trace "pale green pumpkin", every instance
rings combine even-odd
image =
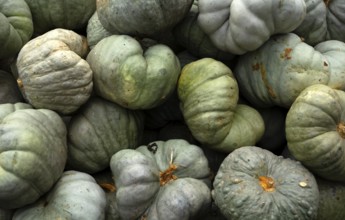
[[[31,12],[29,7],[24,0],[10,0],[12,1],[4,0],[0,0],[0,43],[1,41],[0,50],[0,60],[13,57],[17,54],[23,45],[28,41],[29,41],[33,33],[33,24]]]
[[[180,66],[179,61],[175,54],[169,47],[162,44],[156,44],[144,50],[137,40],[127,35],[112,35],[101,40],[90,52],[86,58],[93,71],[93,81],[96,94],[108,100],[116,103],[124,107],[132,109],[147,109],[155,107],[164,102],[173,92],[176,87],[177,80],[180,73]]]
[[[299,26],[302,22],[306,15],[306,5],[304,0],[277,1],[273,0],[262,1],[242,0],[226,0],[222,1],[206,0],[199,0],[199,9],[198,22],[202,30],[209,36],[211,40],[218,49],[235,54],[243,54],[257,49],[273,35],[281,33],[289,33]]]
[[[65,167],[67,157],[66,128],[64,123],[59,115],[53,111],[45,109],[32,109],[24,107],[19,110],[16,103],[12,108],[4,103],[8,114],[0,119],[0,208],[9,209],[19,208],[34,202],[50,190],[50,189],[60,177]],[[0,112],[2,112],[2,105],[0,105]]]
[[[308,87],[300,93],[292,105],[287,114],[286,121],[286,135],[288,148],[293,157],[300,161],[310,170],[319,176],[329,180],[345,182],[345,118],[344,114],[345,106],[345,92],[341,90],[337,90],[321,84],[317,84]]]
[[[196,140],[204,145],[220,151],[230,152],[236,148],[246,145],[254,144],[262,137],[264,130],[264,123],[262,117],[254,108],[242,104],[238,105],[238,99],[239,91],[237,83],[230,68],[221,62],[210,58],[203,58],[185,65],[181,73],[178,83],[178,94],[181,102],[180,106],[186,123]]]

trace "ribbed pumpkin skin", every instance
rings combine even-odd
[[[151,37],[170,29],[178,23],[188,12],[194,0],[187,0],[183,1],[175,0],[166,1],[158,0],[134,1],[118,0],[97,0],[97,12],[101,23],[107,30],[113,33],[117,33],[135,36],[149,36]]]
[[[92,97],[77,113],[73,115],[68,125],[68,158],[67,165],[69,168],[89,173],[94,173],[102,170],[109,166],[110,159],[114,153],[122,149],[135,148],[139,145],[139,141],[142,135],[144,119],[142,114],[138,111],[126,109],[116,104],[98,97]]]
[[[147,145],[143,145],[135,149],[125,149],[118,152],[111,158],[110,166],[117,189],[116,194],[116,200],[118,209],[121,217],[128,220],[137,219],[141,217],[149,219],[175,219],[188,220],[202,212],[211,203],[211,197],[208,183],[210,185],[208,162],[202,151],[198,146],[192,145],[185,141],[180,139],[172,139],[167,141],[155,141]]]
[[[2,118],[0,122],[0,191],[0,208],[13,209],[32,203],[49,190],[61,175],[65,167],[67,157],[66,128],[64,123],[59,115],[51,110],[43,109],[19,109]]]
[[[180,107],[187,125],[196,139],[204,145],[222,151],[229,152],[236,148],[244,145],[255,144],[260,138],[264,130],[264,123],[259,113],[254,109],[245,105],[238,105],[238,97],[239,93],[237,83],[229,67],[222,63],[211,58],[203,58],[188,64],[183,67],[178,83],[178,95],[181,102]]]
[[[269,107],[277,105],[288,109],[301,91],[307,87],[314,84],[324,84],[334,88],[345,89],[345,68],[342,62],[345,58],[345,43],[338,41],[327,41],[313,47],[303,42],[301,38],[295,34],[289,33],[290,34],[278,35],[273,37],[257,50],[243,55],[239,58],[234,71],[241,93],[249,102],[258,107]]]
[[[180,73],[180,66],[178,58],[170,48],[162,44],[158,44],[150,47],[144,51],[138,41],[132,37],[125,35],[112,35],[101,40],[90,52],[87,57],[87,60],[93,70],[94,76],[93,80],[96,94],[106,99],[116,103],[124,107],[132,109],[147,109],[155,107],[164,102],[173,92],[176,87],[177,80]]]
[[[13,216],[13,220],[61,219],[76,220],[84,219],[93,220],[103,220],[105,215],[106,199],[105,194],[101,187],[96,182],[94,178],[88,174],[81,172],[70,170],[64,172],[61,177],[47,194],[34,203],[16,210]]]
[[[5,117],[11,113],[15,112],[16,110],[25,109],[31,109],[33,108],[30,104],[22,102],[17,102],[19,103],[6,103],[0,104],[0,121],[2,121]]]
[[[18,70],[18,84],[26,101],[31,104],[36,108],[43,108],[53,110],[63,114],[70,114],[74,112],[83,104],[87,101],[91,94],[93,86],[92,77],[92,71],[88,63],[82,58],[86,56],[88,49],[86,38],[72,31],[64,29],[54,29],[29,41],[21,50],[18,56],[16,65]]]
[[[300,161],[313,172],[325,179],[339,181],[345,183],[345,134],[344,126],[345,118],[344,114],[345,108],[345,92],[341,90],[336,90],[324,85],[318,84],[305,88],[297,98],[287,113],[286,122],[286,134],[288,147],[293,157]]]
[[[273,0],[265,1],[239,0],[225,0],[221,1],[207,0],[199,0],[199,9],[198,22],[203,31],[208,35],[217,48],[221,50],[240,55],[257,49],[273,35],[281,33],[288,33],[292,31],[300,25],[306,15],[306,5],[304,0],[278,1]]]
[[[318,211],[317,220],[323,220],[328,219],[337,220],[341,220],[345,219],[345,184],[333,181],[328,181],[324,179],[318,178],[317,177],[318,188],[319,186],[320,197],[320,201]]]
[[[0,0],[0,43],[1,41],[0,50],[0,60],[13,57],[19,52],[21,48],[25,43],[29,41],[33,33],[33,24],[32,17],[30,9],[27,4],[24,0],[10,0],[12,1],[4,0]]]
[[[316,219],[319,201],[319,193],[316,181],[312,173],[310,172],[298,162],[275,155],[269,151],[255,146],[245,146],[235,150],[226,157],[222,163],[216,175],[213,186],[212,196],[220,210],[228,219],[235,220],[270,219],[290,220],[294,219],[303,220]],[[260,183],[260,177],[269,177],[273,179],[273,188],[264,188]]]
[[[92,48],[101,40],[104,38],[109,36],[113,34],[112,33],[106,30],[100,22],[98,16],[97,12],[94,12],[94,13],[90,18],[88,21],[87,27],[86,31],[88,44],[91,50]]]
[[[29,7],[32,13],[32,17],[34,25],[34,30],[35,34],[39,35],[56,28],[62,28],[72,30],[76,30],[84,28],[86,26],[89,19],[96,10],[96,0],[25,0]]]

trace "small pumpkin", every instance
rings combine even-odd
[[[242,104],[238,104],[239,92],[237,82],[230,68],[221,62],[211,58],[203,58],[188,64],[183,67],[178,83],[178,95],[181,103],[180,107],[186,123],[193,135],[201,144],[220,151],[229,152],[239,147],[255,143],[260,139],[264,132],[264,123],[260,114],[253,108],[247,105]]]
[[[211,0],[199,0],[199,9],[198,22],[202,30],[206,33],[217,48],[224,51],[239,55],[255,50],[263,44],[273,35],[281,33],[289,33],[298,27],[303,21],[306,15],[306,4],[304,0],[280,1],[272,0],[268,1],[234,0],[217,1]]]
[[[344,114],[345,108],[345,91],[334,89],[322,84],[315,84],[304,89],[296,99],[287,113],[286,122],[286,135],[288,148],[294,158],[301,162],[315,174],[329,180],[345,182],[345,118]]]
[[[29,41],[33,33],[33,26],[32,15],[29,7],[24,0],[10,0],[12,1],[4,0],[0,0],[0,43],[1,41],[0,50],[0,60],[9,58],[13,57],[18,53],[25,43]]]
[[[42,219],[59,219],[78,220],[82,219],[95,220],[100,220],[104,219],[105,215],[106,199],[105,194],[101,187],[97,184],[95,180],[91,175],[81,172],[70,170],[64,172],[60,178],[47,194],[43,196],[36,202],[27,206],[15,210],[13,217],[13,220]]]
[[[68,153],[67,168],[89,173],[96,173],[108,167],[112,155],[121,149],[134,148],[138,147],[142,135],[144,124],[144,118],[142,112],[127,109],[122,107],[115,103],[103,99],[96,96],[90,99],[86,104],[82,106],[80,110],[71,117],[67,127],[68,131],[67,135],[68,139]]]
[[[73,31],[62,29],[54,29],[29,41],[21,50],[18,56],[16,64],[18,75],[17,81],[25,100],[36,108],[43,108],[53,110],[62,114],[70,114],[74,112],[83,104],[88,100],[91,94],[93,86],[92,78],[93,74],[89,64],[83,58],[88,52],[88,47],[86,38]]]
[[[210,184],[208,162],[202,151],[198,146],[189,144],[187,141],[179,139],[172,139],[167,141],[154,141],[147,145],[143,145],[135,149],[125,149],[118,152],[111,157],[110,167],[113,175],[116,188],[116,202],[121,218],[130,220],[142,218],[153,219],[174,219],[187,220],[196,218],[202,216],[202,211],[210,205],[211,199],[209,184]]]
[[[298,162],[278,156],[267,150],[254,146],[243,146],[230,153],[223,161],[216,175],[213,186],[212,196],[220,210],[227,219],[236,220],[269,219],[275,219],[288,220],[292,219],[309,220],[316,219],[319,203],[319,192],[317,183],[313,174]]]
[[[19,208],[34,202],[44,194],[48,192],[53,185],[63,173],[67,158],[66,127],[60,116],[56,112],[46,109],[35,109],[29,108],[17,109],[18,103],[11,107],[4,103],[5,107],[4,111],[9,114],[1,113],[0,126],[0,208],[7,209],[14,209]],[[3,112],[2,105],[0,106],[0,112]]]
[[[87,57],[87,61],[90,65],[93,71],[93,81],[96,94],[108,100],[116,103],[126,108],[133,109],[149,109],[157,106],[165,101],[173,92],[176,87],[177,80],[180,73],[180,66],[179,61],[175,54],[169,47],[162,44],[155,44],[144,51],[142,47],[136,39],[127,35],[112,35],[101,40],[90,52]]]

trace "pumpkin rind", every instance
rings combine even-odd
[[[18,109],[2,118],[0,122],[0,208],[13,209],[32,203],[49,190],[61,175],[64,169],[67,158],[66,128],[64,123],[59,115],[51,110],[43,109]]]
[[[70,114],[74,112],[83,104],[88,100],[91,94],[93,86],[92,77],[92,71],[88,63],[82,58],[86,56],[88,49],[86,38],[72,31],[64,29],[54,29],[29,41],[21,50],[18,56],[16,65],[18,70],[18,77],[17,81],[25,100],[36,108],[43,108],[53,110],[63,114]]]
[[[299,219],[315,219],[317,214],[319,199],[319,193],[317,183],[312,173],[310,172],[298,162],[275,155],[269,151],[255,146],[245,146],[231,152],[223,161],[216,175],[213,186],[212,196],[220,210],[227,219],[237,220],[264,219],[280,219],[284,220]]]
[[[210,184],[208,162],[201,149],[197,146],[191,145],[184,140],[174,139],[166,141],[156,141],[149,144],[141,146],[136,149],[125,149],[118,152],[111,157],[110,167],[112,171],[117,189],[116,198],[118,208],[120,215],[123,219],[136,219],[140,217],[151,219],[171,219],[170,216],[174,219],[188,219],[201,211],[203,206],[210,204],[210,193],[208,184]],[[170,215],[165,211],[170,207],[166,204],[173,204]],[[181,202],[174,205],[177,199]],[[186,189],[179,189],[184,185]],[[179,199],[183,198],[183,203]]]
[[[345,140],[343,134],[344,131],[341,128],[345,120],[343,112],[345,108],[345,92],[341,90],[337,90],[321,84],[317,84],[308,87],[299,95],[287,113],[286,122],[286,135],[288,147],[293,157],[300,161],[314,173],[326,179],[331,180],[345,182]]]
[[[109,36],[113,34],[112,33],[106,30],[100,22],[98,16],[97,12],[94,12],[94,13],[90,18],[88,21],[87,27],[86,31],[88,44],[91,50],[92,48],[101,40],[104,38]]]
[[[112,35],[101,40],[90,52],[87,57],[87,60],[93,70],[94,76],[93,80],[96,94],[108,100],[116,103],[124,107],[132,109],[147,109],[155,107],[164,102],[174,91],[180,72],[180,66],[178,58],[170,48],[162,44],[157,44],[144,51],[138,41],[131,37],[126,35]]]
[[[106,199],[105,194],[101,187],[96,182],[94,178],[88,174],[81,172],[70,170],[64,172],[61,177],[47,194],[41,197],[38,201],[34,203],[16,210],[14,213],[13,220],[42,219],[62,219],[77,220],[81,219],[98,220],[103,220],[105,215]]]

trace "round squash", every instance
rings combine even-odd
[[[65,124],[59,115],[53,111],[45,109],[17,109],[17,104],[11,108],[13,112],[10,112],[8,106],[4,110],[11,113],[0,119],[0,208],[9,209],[19,208],[34,202],[49,190],[62,174],[67,160],[67,144],[66,138],[67,134]],[[2,112],[1,104],[0,106],[0,112]]]
[[[118,152],[111,158],[110,166],[114,178],[116,189],[116,202],[121,218],[128,220],[141,219],[172,219],[187,220],[196,218],[206,207],[210,205],[211,199],[209,184],[210,184],[208,162],[202,151],[198,146],[190,144],[184,140],[176,139],[172,139],[167,141],[155,141],[147,145],[143,145],[135,149],[125,149]]]
[[[101,187],[96,182],[94,178],[88,174],[81,172],[70,170],[64,172],[61,177],[47,194],[43,196],[37,201],[34,203],[16,210],[14,211],[13,220],[61,219],[76,220],[86,219],[91,220],[100,220],[104,219],[105,215],[106,199],[105,194]]]
[[[2,70],[0,70],[0,104],[5,103],[13,103],[22,102],[24,101],[23,96],[22,96],[15,79],[12,74]]]
[[[278,156],[267,150],[254,146],[245,146],[231,152],[223,161],[216,175],[213,186],[212,196],[220,210],[227,219],[236,220],[269,219],[292,220],[290,219],[309,220],[316,219],[319,202],[319,192],[317,183],[313,174],[298,162]]]
[[[40,35],[45,33],[56,28],[61,28],[76,31],[85,28],[89,19],[96,10],[96,0],[25,0],[30,8],[32,15],[33,22],[34,26],[34,31],[36,35]]]
[[[179,0],[164,1],[160,0],[149,0],[132,2],[124,0],[97,0],[97,11],[100,21],[105,28],[112,33],[117,33],[134,36],[151,37],[155,35],[166,31],[174,27],[177,23],[183,19],[188,12],[194,0],[177,1]]]
[[[211,58],[203,58],[188,64],[183,67],[178,83],[178,95],[181,103],[180,106],[185,121],[196,140],[204,145],[220,151],[229,152],[239,147],[256,143],[260,139],[264,132],[264,123],[260,114],[252,107],[238,103],[239,92],[236,80],[233,75],[231,69],[221,62]]]
[[[334,88],[345,89],[345,66],[341,64],[345,58],[345,43],[338,41],[327,41],[313,47],[303,42],[301,38],[295,34],[289,33],[290,34],[277,35],[273,37],[257,50],[245,54],[239,57],[238,61],[234,69],[234,74],[237,80],[242,95],[252,104],[256,107],[270,107],[275,105],[286,108],[289,108],[301,91],[307,87],[314,84],[324,84]]]
[[[286,135],[288,147],[293,157],[300,161],[313,172],[319,176],[329,180],[340,181],[345,183],[345,117],[344,113],[345,109],[345,92],[341,90],[337,90],[321,84],[317,84],[308,87],[302,91],[290,108],[287,114],[286,121]]]
[[[32,15],[29,7],[24,0],[10,0],[12,1],[4,0],[0,0],[0,43],[1,41],[0,50],[0,60],[13,57],[17,54],[25,43],[29,41],[33,33],[33,26]]]
[[[206,0],[199,0],[199,9],[198,22],[202,30],[208,35],[215,46],[221,50],[240,55],[257,49],[273,35],[281,33],[289,33],[298,27],[303,21],[306,15],[306,5],[304,0],[277,1],[273,0],[264,1],[240,0],[226,0],[222,1]]]
[[[94,73],[93,81],[96,94],[108,100],[130,109],[147,109],[155,107],[164,102],[173,92],[176,87],[177,80],[180,73],[180,66],[178,58],[170,48],[162,44],[157,44],[149,47],[145,52],[137,40],[127,35],[112,35],[101,40],[90,52],[86,58]]]
[[[91,94],[93,86],[92,77],[92,71],[89,64],[82,58],[86,56],[88,49],[86,38],[72,31],[64,29],[54,29],[29,41],[21,50],[18,56],[16,65],[17,67],[18,77],[17,81],[25,100],[36,108],[41,108],[50,109],[62,114],[70,114],[74,112],[83,104],[88,100]]]
[[[68,124],[68,157],[67,164],[67,168],[89,173],[94,173],[103,170],[109,166],[110,159],[114,153],[122,149],[132,148],[136,148],[139,144],[142,135],[144,124],[142,112],[126,109],[114,103],[95,96],[90,99],[78,112],[74,114]]]

